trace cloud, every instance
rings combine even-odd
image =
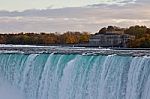
[[[100,4],[92,5],[84,7],[71,7],[52,9],[45,9],[41,10],[35,9],[26,10],[21,12],[17,11],[11,11],[13,12],[7,11],[0,11],[0,32],[23,32],[21,31],[28,32],[55,32],[74,31],[84,31],[97,32],[101,27],[110,25],[114,25],[123,27],[127,27],[131,25],[135,25],[137,24],[150,26],[150,6],[149,8],[150,1],[146,0],[123,0],[110,5],[108,4]],[[121,4],[119,3],[123,3],[123,5]]]

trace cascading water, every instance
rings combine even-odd
[[[140,57],[124,56],[110,55],[106,56],[102,55],[94,55],[84,56],[77,54],[35,54],[28,54],[30,55],[22,54],[0,54],[0,99],[146,99],[150,99],[150,57]]]

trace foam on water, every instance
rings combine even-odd
[[[11,85],[9,85],[11,84],[1,79],[0,86],[0,99],[25,99],[25,97],[23,93],[24,92],[22,92],[17,88]]]

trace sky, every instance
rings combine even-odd
[[[76,31],[85,31],[93,33],[97,32],[100,28],[105,27],[109,25],[111,25],[123,27],[128,27],[134,25],[145,25],[150,28],[150,5],[150,0],[0,0],[0,33],[31,32],[55,32]]]

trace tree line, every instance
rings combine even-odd
[[[88,32],[73,32],[69,31],[61,34],[56,32],[57,33],[20,33],[4,34],[0,34],[0,44],[19,44],[40,45],[45,45],[62,44],[60,45],[67,44],[88,44],[89,42],[89,40],[92,34],[91,34]],[[105,27],[100,29],[98,33],[95,34],[104,33],[106,33],[106,31],[124,31],[125,34],[127,34],[135,36],[135,39],[129,41],[128,43],[128,47],[135,48],[141,47],[142,48],[150,48],[150,28],[149,28],[145,26],[141,26],[137,25],[135,26],[131,26],[128,28],[122,28],[114,26],[108,26],[107,28]]]
[[[130,40],[128,43],[128,47],[135,48],[150,48],[150,28],[149,28],[145,26],[134,25],[136,26],[131,26],[128,28],[122,28],[114,26],[108,26],[107,28],[105,27],[101,29],[100,30],[98,33],[98,34],[101,33],[106,33],[106,31],[115,31],[113,30],[118,31],[124,31],[125,34],[129,34],[130,35],[135,36],[135,39]]]
[[[69,32],[69,31],[62,34],[56,33],[18,33],[6,34],[8,33],[4,34],[0,34],[0,44],[23,44],[38,45],[42,44],[41,45],[59,44],[71,44],[86,43],[89,41],[90,33],[86,32]]]
[[[137,26],[132,26],[125,30],[126,35],[127,34],[134,35],[135,37],[135,39],[131,40],[128,44],[129,47],[134,48],[150,48],[150,28],[145,27],[147,26],[143,26],[135,25]]]

